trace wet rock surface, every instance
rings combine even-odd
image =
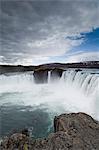
[[[60,78],[61,77],[64,70],[62,69],[61,69],[56,68],[52,70],[51,73],[51,77],[54,78]]]
[[[4,139],[3,140],[1,144],[1,150],[99,150],[99,122],[95,121],[92,117],[84,113],[72,113],[70,114],[63,114],[57,117],[55,117],[54,122],[54,130],[55,132],[50,134],[48,137],[49,138],[41,139],[33,139],[29,137],[26,131],[21,133],[16,133]]]
[[[34,81],[37,83],[47,83],[48,81],[48,73],[50,70],[51,75],[51,79],[61,78],[62,74],[64,70],[62,69],[55,68],[51,70],[40,68],[42,69],[36,69],[33,74],[34,78]]]
[[[37,69],[39,70],[35,70],[33,74],[35,82],[38,83],[47,83],[48,79],[48,70],[44,69]]]

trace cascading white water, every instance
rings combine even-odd
[[[94,72],[89,70],[77,71],[68,69],[67,71],[64,71],[61,78],[56,80],[56,82],[51,82],[51,73],[49,70],[48,75],[48,83],[44,84],[36,84],[34,81],[33,73],[34,72],[9,75],[0,75],[0,105],[13,104],[21,105],[22,104],[26,106],[28,105],[35,106],[41,105],[48,108],[48,111],[53,112],[63,113],[66,112],[75,112],[82,111],[89,114],[93,115],[95,118],[99,120],[99,112],[97,106],[99,103],[98,98],[99,100],[99,71],[95,70]]]
[[[89,94],[89,95],[95,92],[97,89],[99,85],[99,75],[97,74],[91,74],[88,72],[84,72],[80,71],[76,72],[74,69],[74,71],[68,70],[70,71],[64,71],[62,75],[61,81],[65,83],[67,87],[68,86],[71,86],[75,88],[81,89],[84,94]]]
[[[27,91],[29,85],[29,89],[31,84],[32,85],[34,82],[33,72],[28,72],[30,73],[22,73],[14,74],[0,75],[0,93],[13,92],[17,92],[24,91],[26,89]]]
[[[48,83],[52,82],[51,81],[51,71],[48,71]]]

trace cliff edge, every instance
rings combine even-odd
[[[32,139],[28,136],[27,132],[16,133],[10,136],[5,138],[1,143],[1,150],[99,150],[99,122],[95,121],[92,117],[84,113],[72,113],[68,114],[63,114],[54,118],[54,133],[51,133],[47,138],[43,139]]]

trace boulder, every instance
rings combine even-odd
[[[99,149],[99,122],[95,121],[92,117],[84,113],[72,113],[70,114],[64,114],[57,117],[55,117],[54,122],[54,129],[56,133],[61,131],[66,133],[66,136],[72,140],[72,150],[81,150],[79,149],[84,150],[82,149],[87,150],[94,150]]]
[[[20,148],[32,150],[99,150],[99,122],[95,121],[92,117],[84,113],[71,113],[69,114],[63,114],[57,117],[55,117],[54,122],[54,133],[51,133],[47,138],[43,139],[34,139],[34,140],[22,134],[21,136],[19,133],[19,137],[18,139],[18,134],[10,137],[2,142],[1,147],[2,150],[14,150],[14,148],[18,148],[16,149],[20,150]],[[12,141],[11,143],[11,139],[12,137]],[[6,146],[7,144],[8,146],[8,147]],[[16,140],[17,138],[17,141]],[[16,144],[17,143],[17,146]]]

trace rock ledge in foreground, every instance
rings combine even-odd
[[[38,139],[34,140],[29,137],[27,135],[20,133],[16,133],[9,137],[4,140],[3,141],[1,145],[1,150],[42,150],[99,150],[99,122],[95,121],[92,117],[84,113],[71,113],[69,114],[63,114],[57,117],[55,117],[54,122],[54,128],[55,132],[49,135],[48,138],[42,139]]]

